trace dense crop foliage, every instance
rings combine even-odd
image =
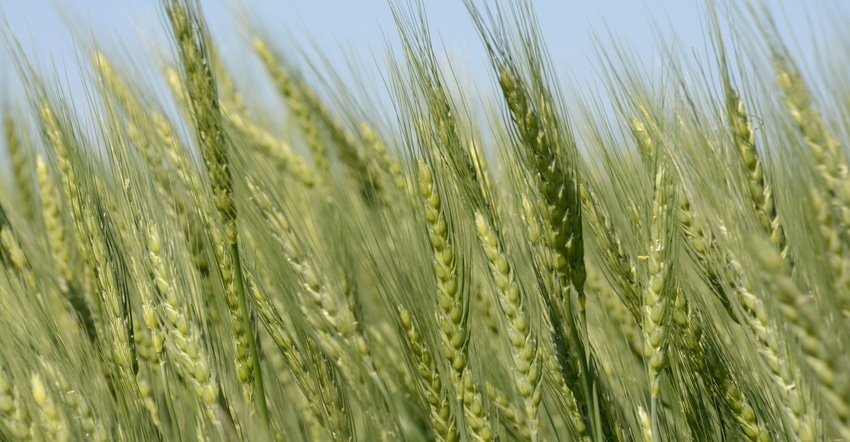
[[[700,63],[673,50],[664,54],[662,75],[645,75],[624,50],[600,51],[599,90],[570,95],[557,84],[530,5],[518,0],[498,11],[466,3],[490,60],[493,89],[463,88],[431,37],[421,7],[393,6],[402,45],[390,55],[386,75],[392,106],[358,101],[334,73],[330,82],[255,26],[250,44],[287,114],[285,123],[239,87],[210,37],[197,0],[161,0],[172,50],[160,66],[174,100],[166,100],[115,55],[91,43],[84,50],[89,102],[72,104],[55,75],[34,69],[10,35],[5,39],[24,87],[21,103],[6,103],[4,124],[9,163],[0,210],[0,440],[218,440],[659,441],[708,440],[797,441],[850,440],[850,181],[847,150],[850,113],[846,78],[813,66],[803,69],[793,60],[767,10],[732,6],[728,24],[711,4],[706,9],[708,56]],[[819,98],[823,85],[834,93]]]

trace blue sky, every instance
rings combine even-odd
[[[609,30],[618,38],[629,42],[644,64],[649,67],[654,63],[655,37],[657,29],[668,39],[675,35],[682,47],[703,50],[705,38],[699,11],[705,5],[702,0],[538,0],[533,2],[558,75],[583,84],[594,79],[595,58],[592,33],[596,32],[607,43]],[[226,41],[225,51],[231,58],[240,59],[249,48],[240,29],[237,16],[242,8],[274,34],[282,36],[281,44],[294,40],[304,43],[312,41],[338,66],[344,65],[346,55],[369,64],[374,60],[383,61],[387,40],[393,41],[396,35],[388,0],[200,0],[206,15],[219,40]],[[72,84],[77,71],[75,67],[75,44],[67,22],[73,22],[78,35],[93,36],[102,42],[117,42],[137,52],[151,35],[163,36],[162,19],[157,0],[0,0],[0,9],[13,32],[21,41],[26,52],[44,65],[50,63],[67,72]],[[461,64],[460,69],[476,81],[488,74],[478,37],[460,0],[424,0],[434,34],[439,36],[448,53]],[[770,3],[781,16],[788,18],[789,26],[784,27],[801,36],[809,35],[809,27],[805,10],[806,4],[833,5],[840,1],[779,0]],[[14,73],[5,56],[0,58],[0,82]]]

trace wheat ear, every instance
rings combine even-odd
[[[536,220],[542,233],[536,242],[538,271],[545,276],[541,292],[552,334],[551,340],[562,367],[562,373],[574,395],[584,416],[592,438],[606,437],[612,430],[608,422],[610,414],[607,403],[602,403],[597,388],[595,364],[586,347],[587,327],[584,286],[586,280],[580,194],[576,165],[568,162],[577,159],[574,140],[565,122],[558,118],[554,101],[547,90],[530,89],[519,77],[519,69],[505,61],[497,65],[499,84],[516,130],[518,140],[524,148],[520,155],[537,189],[537,202],[530,205],[536,214],[529,216],[529,220]],[[577,300],[578,313],[574,319],[572,292]],[[543,67],[533,65],[532,70]]]
[[[790,260],[787,240],[785,231],[777,212],[775,196],[772,188],[765,180],[763,165],[756,148],[755,133],[752,122],[746,113],[743,101],[737,91],[727,85],[726,89],[727,101],[727,112],[735,144],[748,173],[749,195],[763,229],[769,235],[771,242],[780,252],[782,256],[786,261]]]
[[[350,407],[346,393],[344,382],[337,373],[337,365],[327,358],[312,341],[308,339],[306,349],[311,358],[316,371],[317,390],[319,401],[323,410],[324,420],[327,424],[333,442],[354,442],[356,434]]]
[[[438,192],[431,167],[421,160],[419,166],[419,177],[420,191],[425,203],[425,212],[434,258],[434,267],[437,278],[438,325],[442,333],[442,343],[445,355],[449,362],[452,374],[451,378],[454,386],[461,396],[461,381],[467,368],[468,360],[467,354],[469,334],[467,327],[468,302],[465,298],[463,289],[459,285],[459,281],[454,242],[443,209],[443,200]]]
[[[107,429],[99,418],[94,413],[89,402],[83,394],[81,390],[73,388],[63,373],[54,366],[46,361],[42,360],[42,365],[47,375],[47,378],[50,379],[59,393],[61,399],[65,406],[73,412],[87,440],[95,442],[104,442],[108,440],[108,434]]]
[[[788,352],[786,344],[786,334],[761,298],[755,295],[742,276],[742,264],[732,255],[728,256],[728,265],[732,272],[737,301],[746,315],[741,315],[745,325],[754,338],[760,350],[759,353],[766,367],[770,370],[772,379],[776,385],[782,402],[782,409],[795,436],[804,441],[812,441],[816,439],[819,418],[813,404],[813,396],[808,382],[804,382],[801,365],[795,354]]]
[[[343,165],[347,167],[350,173],[360,187],[361,194],[366,197],[371,197],[376,194],[384,197],[385,189],[380,179],[375,175],[378,171],[373,167],[373,163],[381,159],[370,158],[369,155],[377,153],[371,150],[362,151],[362,141],[344,127],[338,118],[333,114],[324,101],[321,100],[315,90],[309,86],[303,78],[299,78],[294,83],[303,100],[307,107],[307,111],[313,115],[313,120],[319,123],[321,128],[328,138],[329,144],[335,148],[337,157]]]
[[[262,153],[277,162],[279,169],[293,176],[306,187],[313,187],[315,183],[313,171],[301,156],[293,152],[289,145],[275,137],[263,127],[251,120],[249,116],[241,113],[222,102],[221,107],[223,114],[230,122],[239,134],[247,140]]]
[[[403,306],[398,306],[399,321],[405,333],[405,342],[413,358],[418,376],[417,386],[427,401],[429,409],[429,415],[436,440],[443,442],[457,442],[461,440],[452,408],[448,390],[444,385],[434,359],[425,342],[415,326],[411,314]]]
[[[582,203],[584,209],[582,213],[597,238],[603,239],[603,253],[609,267],[613,269],[613,276],[616,280],[623,295],[621,299],[636,320],[640,318],[639,305],[640,295],[636,289],[638,280],[635,262],[626,252],[619,235],[615,229],[608,212],[593,188],[586,182],[581,188]]]
[[[542,368],[538,350],[538,340],[536,332],[532,328],[532,318],[523,292],[514,275],[511,264],[495,232],[490,224],[480,212],[476,212],[475,221],[479,239],[490,266],[491,273],[498,289],[499,303],[506,320],[506,331],[511,348],[514,376],[518,392],[523,398],[526,417],[530,430],[530,440],[536,441],[539,436],[540,424],[538,420],[538,411],[541,399]]]
[[[348,289],[345,281],[333,281],[321,271],[316,257],[303,247],[300,239],[283,214],[265,191],[250,179],[246,179],[247,185],[252,195],[252,200],[269,227],[273,236],[282,245],[284,255],[293,269],[297,274],[307,302],[302,302],[299,306],[309,325],[313,328],[317,338],[315,343],[336,363],[342,375],[361,400],[370,400],[374,391],[368,388],[371,383],[383,391],[384,387],[383,382],[377,375],[370,351],[350,303]],[[395,422],[386,422],[388,416],[379,414],[372,410],[368,410],[369,417],[377,422],[381,422],[389,426],[395,426]]]
[[[598,298],[607,311],[612,320],[617,324],[633,354],[641,359],[645,356],[644,352],[643,337],[642,331],[640,327],[640,316],[636,319],[619,297],[615,294],[613,288],[604,279],[604,277],[598,269],[592,265],[588,265],[588,273],[587,286]]]
[[[310,398],[314,397],[318,394],[316,390],[317,380],[314,375],[309,369],[308,363],[295,341],[285,326],[283,320],[275,307],[270,301],[269,295],[263,291],[253,275],[248,271],[247,276],[248,290],[257,306],[257,311],[261,317],[272,339],[285,358],[290,371],[295,378],[299,388],[305,397]],[[308,406],[314,418],[322,425],[326,426],[323,410],[319,404],[308,400]],[[330,432],[333,428],[327,428]]]
[[[216,61],[214,64],[220,86],[221,97],[220,106],[223,114],[233,126],[236,131],[264,154],[278,162],[279,168],[285,172],[290,174],[307,187],[312,187],[315,181],[313,171],[301,156],[293,152],[288,144],[277,139],[268,131],[253,120],[241,94],[237,89],[233,78],[217,55],[215,47],[211,46],[210,51]]]
[[[34,400],[38,408],[41,427],[45,434],[51,441],[60,442],[70,442],[71,438],[66,416],[56,403],[53,393],[45,384],[38,373],[34,373],[31,378],[31,392]]]
[[[214,246],[221,270],[236,348],[236,369],[245,396],[249,401],[256,392],[254,403],[263,421],[268,422],[268,413],[258,352],[254,338],[253,326],[250,316],[246,299],[239,251],[236,207],[233,198],[233,187],[226,140],[219,103],[216,83],[208,60],[209,54],[207,47],[209,39],[205,32],[204,24],[195,10],[177,0],[171,0],[166,9],[181,57],[187,89],[195,124],[220,221],[224,226],[229,250],[222,250],[225,244],[219,243]]]
[[[258,36],[253,39],[254,48],[273,80],[279,92],[285,99],[306,139],[307,146],[312,150],[313,158],[322,180],[327,180],[329,176],[330,165],[326,147],[319,128],[319,123],[314,115],[310,112],[308,104],[301,94],[293,80],[283,67],[273,52]]]
[[[18,195],[18,201],[20,204],[20,212],[26,220],[34,220],[35,196],[35,191],[32,179],[32,166],[30,154],[26,149],[27,148],[22,139],[20,129],[12,113],[8,111],[5,114],[5,137],[7,149],[11,160],[12,169],[15,185]]]
[[[467,430],[467,434],[471,440],[478,442],[490,442],[496,440],[496,435],[492,427],[484,402],[484,397],[472,375],[471,371],[467,370],[462,379],[462,387],[464,415],[464,419]]]
[[[60,290],[67,294],[75,280],[70,264],[70,255],[65,238],[65,229],[60,215],[59,196],[54,186],[43,157],[39,154],[36,158],[36,177],[37,177],[42,218],[48,238],[48,245],[53,262],[58,274]]]
[[[71,222],[72,247],[76,248],[83,262],[84,279],[79,285],[82,289],[82,296],[73,299],[75,308],[82,317],[91,339],[104,332],[102,323],[92,313],[100,309],[101,305],[100,299],[95,295],[96,290],[93,286],[94,279],[90,253],[82,240],[86,234],[86,228],[83,224],[84,217],[82,213],[82,196],[71,161],[70,151],[65,133],[51,105],[45,98],[39,102],[41,120],[43,131],[54,155],[63,197],[67,203],[69,208],[67,212]],[[60,207],[57,198],[47,194],[41,204],[49,203],[52,197],[57,203],[56,208]],[[62,223],[57,212],[57,220],[56,229],[61,229]],[[55,260],[66,260],[66,256],[57,254]],[[43,177],[49,177],[46,166],[43,170]],[[42,210],[53,210],[51,206]],[[51,247],[57,246],[53,243]],[[54,232],[58,237],[58,232]],[[62,246],[67,249],[67,245]]]
[[[8,431],[11,436],[23,441],[31,440],[33,436],[31,427],[32,423],[29,416],[26,405],[18,388],[4,366],[0,366],[0,420]]]
[[[785,103],[797,125],[815,162],[825,192],[817,192],[813,197],[818,214],[817,219],[822,234],[826,242],[828,262],[834,274],[835,294],[844,312],[845,317],[850,317],[850,261],[847,257],[847,251],[850,246],[850,236],[847,232],[850,227],[850,184],[848,180],[850,169],[847,158],[835,136],[831,132],[819,111],[815,108],[811,94],[801,74],[783,56],[775,55],[774,63],[779,85],[784,95]]]
[[[525,418],[525,413],[513,404],[510,397],[488,381],[485,385],[487,396],[493,404],[497,407],[499,417],[502,421],[503,427],[510,427],[516,434],[520,438],[527,441],[532,440],[532,434],[528,424]]]
[[[166,350],[170,353],[171,359],[177,363],[189,377],[195,393],[205,408],[207,416],[213,424],[220,428],[218,399],[219,387],[197,325],[189,313],[186,303],[185,293],[181,296],[173,282],[173,273],[169,272],[171,266],[162,252],[159,231],[153,226],[149,226],[146,238],[147,257],[155,285],[161,297],[162,321],[167,324],[166,343]],[[156,320],[157,325],[162,323]]]
[[[442,349],[450,367],[451,379],[457,395],[457,402],[463,406],[465,422],[471,436],[477,440],[491,440],[494,436],[490,423],[483,406],[482,399],[468,366],[469,336],[468,316],[469,312],[469,297],[468,288],[461,286],[458,263],[455,246],[456,234],[448,223],[447,213],[431,167],[423,161],[419,161],[419,186],[421,195],[425,203],[425,214],[434,258],[433,263],[437,281],[437,324],[441,334]]]
[[[779,302],[779,308],[797,338],[805,356],[805,360],[812,372],[820,387],[820,391],[828,407],[837,417],[836,425],[842,438],[850,440],[850,373],[846,370],[848,359],[835,333],[826,326],[811,296],[805,295],[789,277],[784,274],[780,255],[769,247],[760,247],[759,256],[763,280]]]
[[[375,163],[372,167],[378,171],[379,176],[383,176],[385,181],[393,185],[384,187],[394,187],[400,191],[404,192],[408,189],[407,184],[398,159],[392,156],[384,143],[375,131],[366,121],[361,123],[361,137],[366,146],[372,154],[367,156]]]
[[[651,211],[649,215],[649,223],[648,248],[645,260],[643,292],[642,324],[650,381],[652,430],[653,440],[658,442],[661,438],[658,427],[661,387],[661,373],[668,365],[667,349],[669,342],[669,315],[672,310],[673,283],[671,250],[675,236],[674,223],[676,204],[676,196],[669,165],[663,151],[657,151],[655,155],[655,173]]]
[[[564,379],[561,368],[554,355],[549,354],[544,359],[543,363],[545,370],[544,372],[547,378],[547,383],[555,385],[557,393],[561,398],[565,407],[564,413],[575,430],[582,442],[588,442],[591,440],[586,425],[586,421],[583,416],[578,407],[578,403],[572,392],[569,388]]]
[[[27,287],[36,291],[36,295],[40,297],[38,282],[31,268],[26,255],[13,231],[11,226],[6,219],[3,219],[0,226],[0,246],[2,246],[2,251],[0,251],[0,256],[5,261],[12,265],[9,267],[16,272]],[[5,216],[2,206],[0,206],[0,218],[5,218]]]
[[[713,352],[709,354],[705,347],[710,341],[706,340],[699,313],[688,301],[684,293],[680,291],[676,295],[673,311],[673,323],[677,326],[678,344],[680,349],[687,357],[689,364],[706,379],[715,379],[720,388],[719,393],[733,414],[741,430],[748,439],[753,442],[768,442],[773,440],[769,433],[758,420],[747,398],[742,394],[734,377],[727,365],[719,362]]]

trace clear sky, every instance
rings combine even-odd
[[[609,31],[618,38],[628,41],[646,65],[653,63],[654,38],[658,29],[667,38],[675,35],[683,47],[704,48],[704,33],[699,11],[704,7],[704,0],[535,0],[534,5],[557,72],[582,84],[593,79],[595,60],[592,32],[596,32],[607,44]],[[346,55],[367,62],[384,60],[386,41],[397,39],[388,0],[200,0],[217,39],[227,41],[224,51],[238,57],[250,48],[240,31],[238,13],[243,8],[275,35],[281,35],[283,45],[292,38],[303,43],[313,41],[337,65],[344,65]],[[50,60],[61,70],[68,68],[70,78],[75,74],[75,44],[67,23],[72,22],[77,32],[107,42],[118,41],[130,48],[140,48],[149,35],[159,34],[162,43],[162,19],[158,0],[0,0],[0,10],[14,33],[21,41],[26,52],[44,64]],[[476,80],[487,73],[478,37],[460,0],[423,0],[434,32],[454,59],[461,61],[460,69]],[[790,29],[799,37],[810,34],[805,7],[842,4],[841,0],[766,0],[779,14],[788,19]],[[0,81],[14,72],[4,53],[0,58]],[[846,14],[850,7],[837,7]]]

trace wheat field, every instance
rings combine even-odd
[[[170,46],[149,54],[123,54],[91,41],[79,49],[87,100],[72,100],[59,70],[36,68],[8,29],[2,36],[23,90],[2,104],[6,162],[0,193],[0,441],[568,441],[850,441],[850,86],[844,52],[819,64],[801,61],[783,39],[771,9],[756,2],[704,3],[705,53],[697,57],[674,45],[662,54],[662,72],[649,72],[620,45],[596,51],[597,87],[581,90],[561,84],[549,56],[530,0],[462,1],[489,59],[489,86],[468,89],[429,30],[424,1],[390,2],[400,46],[388,50],[384,79],[389,103],[363,100],[341,71],[323,71],[263,27],[247,21],[237,43],[254,54],[274,95],[248,90],[211,38],[199,0],[159,0]],[[159,68],[160,91],[128,60],[148,56]],[[267,109],[282,105],[283,117]]]

